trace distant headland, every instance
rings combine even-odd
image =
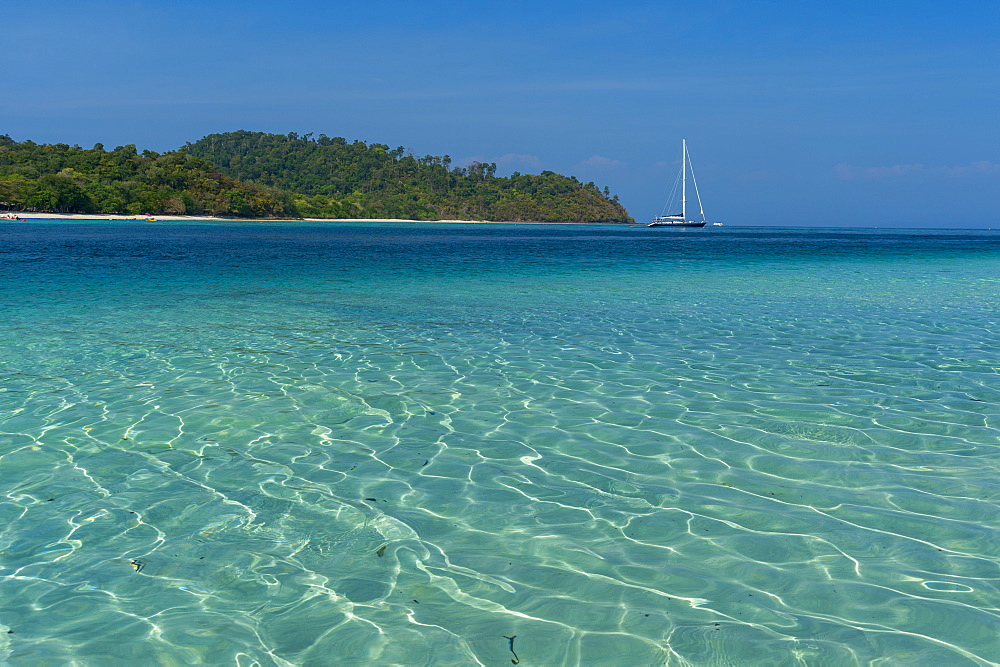
[[[633,222],[625,209],[607,189],[553,172],[496,177],[497,164],[474,162],[464,167],[452,167],[449,155],[416,157],[403,149],[335,137],[238,131],[211,135],[163,154],[126,145],[107,151],[101,143],[89,149],[63,144],[38,144],[0,135],[0,210],[93,217],[232,218],[257,219],[314,219],[545,222]]]

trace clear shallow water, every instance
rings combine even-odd
[[[274,664],[384,663],[521,664],[853,664],[875,662],[955,665],[1000,662],[1000,476],[1000,236],[990,232],[760,229],[688,230],[577,226],[127,224],[4,224],[0,252],[0,657],[13,664],[122,662]]]

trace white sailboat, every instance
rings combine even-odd
[[[686,140],[682,140],[682,167],[680,176],[681,186],[681,213],[657,216],[646,226],[651,227],[705,227],[706,223],[703,207],[687,148]],[[687,219],[687,175],[690,167],[691,177],[698,202],[701,220]],[[673,192],[676,193],[676,181]]]

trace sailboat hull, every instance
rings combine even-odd
[[[679,222],[667,221],[655,221],[647,224],[647,227],[679,227],[702,228],[706,226],[706,222],[686,221]]]

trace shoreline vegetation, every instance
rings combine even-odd
[[[92,214],[78,214],[18,211],[11,210],[0,213],[0,222],[24,222],[48,220],[85,221],[100,222],[104,221],[115,222],[258,222],[264,223],[297,222],[340,223],[420,223],[501,225],[505,224],[532,225],[614,224],[608,223],[569,221],[552,222],[548,221],[465,220],[461,219],[420,220],[400,218],[247,218],[208,216],[166,215],[141,215],[96,213]],[[4,218],[4,215],[16,215],[19,220]]]
[[[131,144],[107,151],[101,143],[89,149],[63,144],[38,144],[0,135],[0,210],[26,217],[45,218],[67,215],[95,219],[223,219],[246,220],[436,221],[533,223],[623,223],[634,222],[615,195],[595,185],[549,171],[534,175],[515,172],[509,177],[496,177],[497,164],[474,162],[464,167],[452,167],[449,155],[418,158],[403,148],[321,136],[280,135],[240,131],[210,135],[168,153],[140,152]]]

